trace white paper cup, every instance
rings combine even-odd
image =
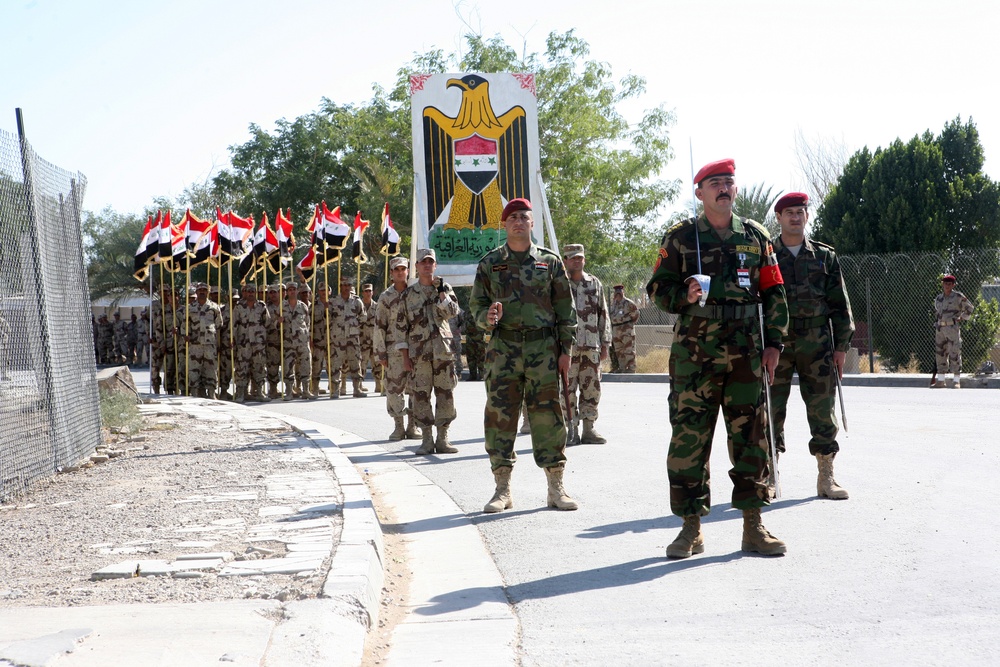
[[[693,274],[690,279],[697,280],[702,291],[699,301],[699,306],[704,306],[707,300],[710,288],[711,277],[703,274]]]

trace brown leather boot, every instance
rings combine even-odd
[[[574,510],[578,509],[578,505],[576,501],[569,497],[563,486],[563,474],[564,470],[563,466],[553,466],[545,469],[548,482],[548,494],[547,503],[548,507],[563,510]]]
[[[496,481],[496,489],[494,494],[490,501],[484,506],[484,512],[489,513],[496,513],[513,507],[513,503],[510,488],[510,481],[512,470],[509,466],[503,466],[492,471]]]
[[[686,558],[694,554],[704,553],[704,544],[699,515],[689,515],[684,517],[683,527],[679,535],[666,549],[666,557],[671,558]]]
[[[847,491],[838,485],[834,478],[833,464],[834,454],[827,455],[817,454],[818,469],[817,492],[819,496],[837,500],[848,499],[849,495]]]
[[[743,510],[744,526],[742,544],[742,551],[756,552],[766,556],[774,556],[786,553],[787,548],[784,542],[772,536],[762,524],[760,507]]]

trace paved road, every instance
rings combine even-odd
[[[1000,643],[999,526],[992,503],[1000,461],[997,433],[999,392],[855,387],[845,389],[852,432],[842,438],[836,478],[852,494],[849,501],[818,500],[815,495],[815,460],[808,456],[804,411],[797,399],[789,409],[788,441],[801,443],[782,458],[783,497],[764,514],[767,527],[790,545],[787,557],[763,558],[740,553],[741,517],[729,504],[730,486],[724,436],[717,432],[713,455],[716,506],[705,522],[706,553],[683,561],[667,561],[663,551],[679,529],[680,520],[668,512],[665,461],[668,431],[665,384],[605,383],[599,426],[610,444],[571,448],[565,486],[582,506],[576,513],[545,510],[545,475],[532,463],[527,436],[520,436],[513,485],[515,509],[494,516],[480,513],[494,488],[482,442],[483,385],[463,382],[455,392],[459,415],[451,434],[460,454],[408,459],[411,464],[450,496],[478,528],[500,572],[521,628],[519,652],[522,665],[801,664],[994,664]],[[385,442],[392,426],[380,397],[268,404],[267,409],[326,423],[360,435],[391,452],[406,454],[418,441]],[[480,598],[465,587],[411,612],[428,618]],[[407,531],[433,530],[431,523],[405,526]],[[455,636],[456,645],[475,640],[466,636]],[[351,457],[362,468],[365,457]]]

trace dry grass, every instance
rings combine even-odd
[[[872,373],[868,354],[859,355],[859,372],[862,374]],[[878,373],[882,372],[881,361],[876,356],[875,361],[875,366],[874,373]]]
[[[662,348],[652,350],[646,354],[638,357],[636,361],[636,373],[667,373],[670,354],[669,349]]]
[[[898,366],[895,370],[896,373],[916,374],[920,373],[919,363],[915,355],[911,353],[911,356],[907,364]]]

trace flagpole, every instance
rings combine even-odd
[[[152,271],[148,271],[149,285],[149,300],[148,313],[150,320],[150,325],[147,332],[151,332],[153,305],[152,299],[154,282],[153,280]],[[149,382],[149,393],[152,394],[152,374],[150,371]],[[149,349],[148,340],[142,342],[143,347],[148,350]],[[149,367],[151,372],[151,354],[146,358],[150,362]],[[148,333],[146,338],[149,338]]]
[[[229,348],[230,356],[230,371],[235,382],[235,353],[234,324],[235,308],[233,305],[234,300],[232,293],[233,288],[232,279],[232,264],[230,260],[227,264],[229,269],[228,274],[229,308],[230,312],[229,323],[229,328],[230,344]],[[221,263],[219,268],[220,280],[220,293],[221,291],[221,282],[222,266]]]
[[[333,377],[331,367],[330,325],[330,304],[328,295],[328,300],[324,310],[324,321],[326,345],[326,369],[328,377],[328,388],[329,396],[333,397]],[[325,290],[330,291],[328,280],[328,269],[326,264],[324,264],[324,274]]]
[[[190,286],[190,262],[188,261],[185,268],[186,284],[184,297],[185,303],[185,395],[190,396],[189,376],[190,356],[190,343],[189,339],[190,333],[190,302],[189,298]]]
[[[172,254],[171,256],[171,269],[170,273],[171,279],[171,296],[175,303],[172,310],[173,327],[171,331],[171,337],[174,337],[178,329],[177,320],[177,312],[179,305],[177,302],[176,295]],[[175,374],[175,391],[178,395],[180,390],[179,383],[179,354],[177,341],[175,340],[174,348]]]

